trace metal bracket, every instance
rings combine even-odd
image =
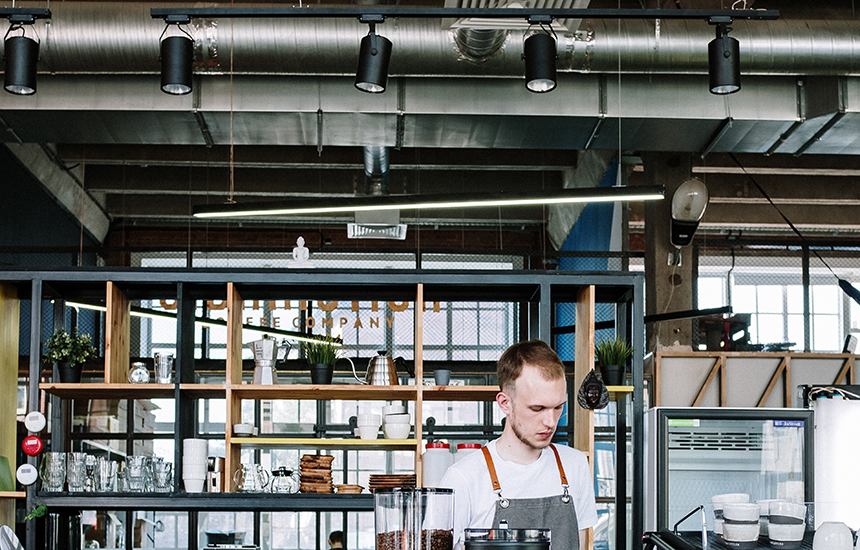
[[[164,21],[168,24],[191,24],[191,16],[183,14],[174,14],[165,16]]]
[[[552,23],[553,19],[553,15],[528,15],[528,21],[530,25],[539,24],[548,24]]]
[[[385,20],[385,16],[381,14],[361,14],[358,18],[359,22],[364,23],[383,23]]]
[[[726,24],[730,24],[733,22],[733,18],[728,16],[710,16],[708,19],[708,23],[711,25]]]

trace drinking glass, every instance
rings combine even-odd
[[[172,488],[172,463],[161,460],[153,463],[154,490],[157,492],[170,492]]]
[[[96,476],[96,491],[101,492],[109,492],[113,490],[113,485],[117,470],[117,463],[108,459],[107,457],[98,457],[97,461]]]
[[[143,492],[145,488],[147,475],[147,464],[149,456],[134,455],[126,457],[126,479],[129,492]]]
[[[66,475],[66,453],[60,452],[44,452],[40,472],[40,476],[42,480],[42,491],[57,492],[62,491]]]
[[[87,454],[80,452],[71,452],[67,454],[66,473],[66,480],[68,484],[68,490],[71,492],[83,491],[86,483],[86,460]]]
[[[84,488],[85,492],[95,492],[98,461],[96,457],[92,455],[87,455],[85,459],[85,472],[86,476]]]
[[[174,358],[173,354],[163,355],[155,352],[154,356],[155,374],[156,382],[162,384],[169,384],[173,382],[172,377],[172,373],[174,366]]]

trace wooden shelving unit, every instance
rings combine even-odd
[[[196,426],[182,419],[193,418],[197,399],[226,399],[225,470],[232,473],[238,466],[241,449],[287,448],[414,451],[416,480],[421,485],[421,452],[423,448],[424,401],[494,401],[498,386],[424,386],[424,305],[436,301],[482,301],[519,303],[519,339],[538,338],[553,343],[553,315],[557,304],[574,304],[576,312],[575,378],[576,388],[593,365],[595,303],[623,304],[627,309],[619,318],[635,349],[643,349],[643,275],[628,273],[492,272],[440,272],[397,270],[307,270],[267,271],[111,269],[0,272],[0,283],[8,281],[38,304],[49,291],[54,299],[103,301],[107,308],[105,324],[105,383],[64,384],[49,382],[30,389],[30,402],[40,402],[40,390],[61,400],[173,398],[176,406],[174,493],[142,496],[131,495],[91,496],[84,505],[78,496],[32,494],[28,506],[41,502],[57,508],[104,508],[215,510],[247,509],[310,510],[373,509],[369,495],[326,495],[283,497],[271,506],[265,495],[219,494],[184,495],[181,489],[182,439],[198,435]],[[413,302],[413,348],[416,386],[393,386],[285,384],[263,386],[242,383],[242,316],[245,300],[334,300]],[[246,400],[313,400],[412,401],[414,413],[412,438],[402,440],[372,440],[325,438],[231,437],[229,427],[242,421],[242,402]],[[176,384],[127,384],[130,351],[131,301],[140,299],[168,299],[176,301]],[[227,301],[226,373],[223,382],[196,384],[194,363],[195,308],[198,300]],[[571,395],[569,417],[574,425],[568,442],[593,457],[592,412],[580,409]],[[642,451],[644,442],[637,415],[634,419],[634,540],[641,538],[641,526],[635,523],[641,515]],[[633,386],[609,387],[613,400],[642,395],[642,358],[633,358]],[[41,311],[34,307],[31,312],[31,342],[41,338]],[[31,379],[38,379],[42,369],[37,355],[30,362]],[[634,415],[642,401],[634,402]]]

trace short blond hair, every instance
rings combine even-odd
[[[564,364],[552,348],[542,340],[535,339],[511,345],[502,355],[497,364],[497,377],[500,388],[503,392],[509,393],[513,390],[514,384],[522,373],[523,366],[527,364],[538,368],[545,379],[550,380],[564,378],[565,374]]]

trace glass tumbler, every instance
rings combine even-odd
[[[98,457],[97,461],[96,476],[96,492],[109,492],[114,490],[113,486],[118,464],[115,462],[110,460],[106,457]]]
[[[157,492],[170,492],[172,489],[172,463],[161,460],[153,463],[153,468],[154,490]]]
[[[40,476],[42,480],[42,491],[59,492],[63,490],[66,474],[66,453],[60,452],[44,452],[40,470]]]
[[[133,492],[143,492],[146,486],[147,472],[147,465],[149,457],[140,455],[133,455],[126,458],[126,480],[128,487],[128,491]]]
[[[87,454],[80,452],[71,452],[67,454],[66,473],[66,480],[68,484],[68,491],[75,492],[84,491],[86,483],[86,462]]]

